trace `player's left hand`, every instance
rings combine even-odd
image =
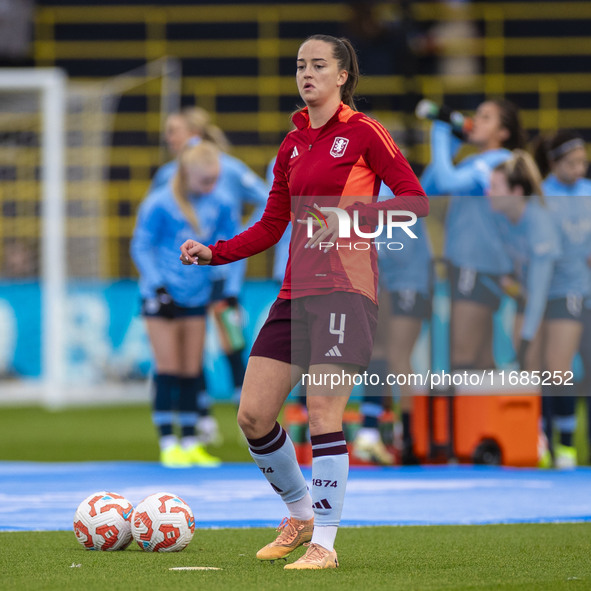
[[[325,253],[329,251],[334,245],[338,237],[339,223],[339,218],[334,212],[330,212],[325,217],[326,225],[322,224],[318,220],[314,220],[313,225],[319,227],[305,245],[305,248],[309,248],[312,249],[317,247],[322,248]],[[297,220],[298,223],[307,224],[308,220]],[[321,211],[321,209],[318,205],[314,204],[315,209]]]

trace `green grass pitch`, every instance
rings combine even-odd
[[[69,462],[69,461],[158,461],[159,455],[156,432],[152,423],[149,405],[132,406],[84,407],[51,412],[38,407],[0,408],[0,460]],[[214,409],[223,437],[222,446],[211,447],[211,452],[220,457],[223,461],[244,462],[252,461],[246,445],[242,444],[236,420],[236,406],[229,404],[218,404]]]
[[[342,528],[338,535],[336,547],[341,565],[337,570],[297,572],[283,570],[283,560],[273,564],[258,562],[253,553],[272,538],[273,531],[269,529],[197,530],[191,544],[181,553],[144,553],[136,545],[119,552],[92,552],[84,550],[78,543],[73,532],[0,532],[1,589],[13,591],[72,589],[90,591],[118,590],[195,589],[201,591],[263,591],[300,589],[352,591],[397,590],[416,591],[477,589],[528,590],[550,591],[591,588],[591,524],[576,524]],[[216,571],[169,571],[172,566],[208,566],[223,569]],[[304,550],[299,548],[292,556],[298,557]]]
[[[56,590],[169,590],[194,589],[200,591],[264,591],[297,589],[374,591],[379,590],[462,590],[466,589],[533,590],[591,589],[591,523],[464,526],[342,528],[338,535],[336,547],[341,565],[338,570],[318,572],[286,572],[280,560],[274,564],[261,563],[255,559],[256,550],[271,540],[274,534],[272,529],[199,530],[199,522],[192,543],[182,553],[164,554],[143,553],[135,544],[123,552],[107,553],[85,551],[77,542],[73,532],[0,532],[0,587],[1,591]],[[41,461],[91,461],[124,460],[157,461],[159,453],[148,406],[72,409],[52,413],[38,408],[2,408],[0,414],[0,460]],[[215,410],[224,436],[224,444],[211,450],[225,461],[251,461],[246,447],[240,444],[233,405],[218,405]],[[176,566],[210,566],[222,569],[218,571],[169,571]],[[580,449],[581,457],[586,457],[586,448]],[[294,559],[304,551],[297,550]]]

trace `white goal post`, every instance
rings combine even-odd
[[[41,241],[38,256],[45,260],[39,265],[44,293],[42,298],[41,321],[42,333],[52,337],[43,339],[41,352],[43,399],[48,406],[56,406],[64,379],[64,349],[63,338],[66,273],[65,235],[64,226],[65,164],[65,126],[67,77],[62,70],[54,68],[42,69],[0,69],[0,91],[5,93],[36,92],[40,93],[41,119],[39,143],[41,152],[40,159],[41,200]]]
[[[181,89],[181,68],[178,59],[164,57],[109,79],[72,80],[58,68],[0,69],[0,404],[41,404],[52,409],[67,405],[147,401],[145,371],[150,362],[149,344],[137,313],[139,298],[136,283],[119,274],[120,253],[124,251],[132,195],[127,181],[111,182],[110,172],[139,161],[143,175],[161,149],[166,116],[180,109]],[[133,159],[121,160],[122,149],[113,147],[115,132],[129,129],[122,113],[129,114],[140,133],[132,137]],[[135,201],[143,179],[133,185]],[[117,250],[110,247],[117,240]]]

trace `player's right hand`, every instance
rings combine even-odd
[[[189,239],[180,247],[181,253],[179,258],[183,265],[189,265],[193,264],[197,265],[207,265],[211,263],[212,257],[212,251],[206,246],[194,240]]]
[[[508,274],[501,276],[500,281],[501,287],[506,294],[514,299],[518,299],[524,296],[522,287],[520,283],[514,275]]]

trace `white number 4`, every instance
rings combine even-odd
[[[336,314],[331,312],[330,317],[330,323],[329,330],[330,334],[337,335],[339,336],[338,344],[344,344],[344,336],[345,326],[346,314],[340,314],[340,324],[338,329],[335,328],[336,318]]]

